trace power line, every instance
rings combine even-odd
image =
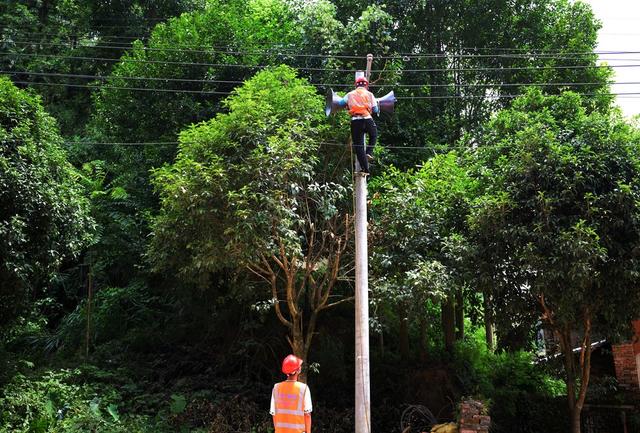
[[[40,82],[18,80],[13,82],[17,84],[32,85],[57,86],[81,88],[104,89],[125,90],[147,92],[178,93],[183,93],[207,95],[207,94],[228,95],[232,92],[200,90],[171,89],[157,88],[131,87],[103,85],[80,84],[62,83]],[[522,94],[511,94],[495,95],[487,94],[485,95],[453,95],[397,96],[397,100],[437,100],[460,99],[510,99],[522,96]],[[582,96],[631,96],[640,95],[640,93],[631,92],[615,93],[586,93],[574,92]]]
[[[128,62],[146,64],[180,65],[189,66],[232,67],[250,69],[263,69],[274,65],[251,65],[220,63],[188,62],[138,59],[126,57],[118,58],[110,58],[83,56],[68,56],[48,54],[22,53],[14,53],[4,52],[0,54],[10,56],[56,58],[62,59],[77,60],[107,61],[114,62]],[[490,72],[488,71],[503,72],[529,70],[569,70],[623,68],[640,67],[640,64],[625,64],[621,65],[561,65],[553,66],[549,65],[533,66],[507,67],[487,67],[465,68],[436,68],[414,69],[399,69],[399,72],[413,73],[420,72]],[[321,71],[353,73],[352,69],[308,67],[301,66],[293,69],[308,71]],[[376,73],[389,72],[385,69],[371,70]]]
[[[533,51],[523,54],[471,54],[449,53],[427,53],[399,54],[387,56],[378,56],[379,59],[400,59],[406,61],[424,58],[441,58],[446,59],[465,58],[469,59],[478,58],[491,58],[538,59],[579,60],[579,56],[594,55],[623,55],[640,54],[640,51],[562,52],[540,52]],[[172,45],[172,47],[145,47],[139,48],[145,51],[168,52],[180,52],[209,54],[213,53],[239,55],[273,55],[285,57],[327,58],[358,59],[365,58],[365,56],[350,55],[291,53],[284,52],[286,48],[273,47],[268,50],[250,51],[234,49],[228,46],[218,46],[213,49],[202,50],[199,45]],[[7,41],[12,44],[25,46],[32,45],[39,45],[65,47],[76,49],[84,48],[101,49],[117,49],[126,50],[131,49],[131,44],[125,43],[120,43],[105,45],[84,45],[67,43],[19,40],[20,41]],[[621,60],[619,59],[604,59],[599,60]],[[625,59],[627,60],[640,61],[636,59]]]
[[[100,80],[115,80],[119,79],[128,80],[150,81],[173,82],[203,83],[208,84],[242,84],[244,81],[236,80],[217,80],[197,79],[175,78],[150,77],[126,76],[119,76],[115,75],[109,76],[74,74],[43,72],[21,71],[14,71],[0,70],[0,74],[21,75],[21,74],[28,75],[48,77],[55,77],[76,78]]]
[[[88,29],[83,33],[59,33],[37,32],[25,32],[22,30],[16,29],[12,30],[19,30],[21,35],[33,35],[38,37],[38,35],[64,38],[87,39],[97,38],[116,39],[135,40],[139,39],[141,40],[149,38],[149,35],[133,36],[123,36],[117,35],[103,34],[97,30]],[[11,38],[10,40],[5,39],[5,40],[1,42],[12,42]],[[124,45],[124,42],[120,43]]]
[[[156,88],[141,88],[131,87],[113,86],[82,84],[58,83],[23,81],[12,81],[17,84],[32,85],[55,86],[81,88],[90,88],[99,90],[102,89],[127,90],[134,91],[151,92],[174,93],[185,93],[205,95],[229,95],[230,92],[211,91],[203,90],[168,89]]]
[[[112,146],[143,146],[178,145],[182,143],[178,141],[146,142],[98,142],[76,141],[65,141],[64,145],[80,145],[78,144],[93,146],[107,145]],[[379,143],[375,146],[387,149],[404,149],[411,150],[428,149],[424,146],[410,146],[384,145]],[[318,142],[317,144],[336,147],[348,147],[348,144],[344,143],[330,142]],[[455,148],[452,146],[446,146],[449,148]],[[456,147],[463,148],[461,145]]]
[[[178,45],[170,47],[141,47],[140,50],[155,52],[172,52],[206,54],[210,54],[214,53],[221,54],[244,55],[273,55],[285,57],[329,58],[361,59],[367,56],[343,55],[312,54],[298,53],[286,53],[281,50],[274,49],[267,51],[263,50],[257,51],[243,51],[227,49],[209,49],[205,50],[201,49],[195,49],[201,47],[192,46],[193,48]],[[45,42],[35,41],[11,41],[12,44],[21,45],[39,45],[65,47],[77,49],[82,48],[107,49],[117,49],[126,50],[131,49],[131,44],[117,43],[119,45],[75,45],[68,43]]]
[[[395,98],[399,100],[442,99],[511,99],[523,96],[523,94],[506,94],[502,95],[457,95],[435,96],[399,96]],[[573,92],[581,96],[610,96],[633,97],[633,99],[640,96],[640,92],[605,93],[587,93]]]
[[[375,56],[379,59],[394,59],[431,57],[438,58],[507,57],[520,58],[529,58],[533,56],[542,58],[549,57],[553,58],[570,56],[599,55],[615,55],[640,54],[640,51],[612,50],[567,51],[555,49],[515,48],[487,47],[461,47],[462,51],[495,51],[499,53],[478,54],[449,52],[431,53],[418,52],[396,53],[389,55]],[[31,40],[4,41],[19,44],[36,44],[54,46],[67,46],[68,44],[57,42],[51,42]],[[21,31],[20,35],[43,35],[63,37],[75,36],[80,38],[85,38],[86,34],[62,34],[39,32],[27,32]],[[161,48],[147,47],[148,50],[178,50],[182,48],[189,49],[200,49],[201,45],[174,45],[170,48]],[[298,51],[300,47],[289,43],[290,49],[283,45],[270,45],[268,49],[260,52],[291,50]],[[149,35],[133,36],[101,35],[106,38],[115,39],[148,39]],[[317,57],[319,56],[334,57],[338,55],[292,53],[292,55]],[[227,45],[218,45],[214,48],[229,49],[235,48]],[[365,55],[343,55],[347,58],[361,58]],[[94,29],[87,29],[87,34],[100,33]],[[112,48],[106,46],[102,48]]]
[[[640,81],[634,82],[566,82],[514,83],[486,83],[464,84],[432,84],[428,83],[420,84],[395,84],[391,83],[387,84],[376,84],[372,83],[371,87],[415,88],[486,88],[511,87],[534,86],[539,87],[588,86],[615,85],[640,85]],[[222,80],[161,77],[123,76],[113,75],[109,76],[44,72],[38,72],[22,70],[18,71],[14,70],[0,70],[0,74],[19,75],[27,75],[49,77],[58,77],[103,80],[126,80],[197,83],[212,84],[241,84],[245,82],[241,80]],[[311,82],[312,85],[323,87],[353,87],[352,83],[315,83]]]
[[[175,141],[151,142],[98,142],[76,141],[67,141],[63,143],[66,145],[79,145],[77,144],[96,146],[100,145],[121,146],[144,146],[176,145],[181,142]]]
[[[530,70],[559,70],[602,69],[617,68],[640,67],[640,64],[627,64],[623,65],[568,65],[546,66],[548,65],[536,66],[508,67],[488,67],[466,68],[441,68],[419,69],[400,69],[401,72],[465,72],[487,72],[492,71],[501,72]],[[378,73],[383,71],[374,71]]]
[[[136,59],[127,57],[117,58],[92,57],[88,56],[68,56],[48,54],[22,53],[18,53],[0,52],[0,55],[27,57],[34,57],[53,58],[75,60],[106,61],[111,62],[125,62],[145,64],[157,64],[170,65],[193,66],[224,67],[230,67],[250,69],[263,69],[274,65],[250,65],[217,63],[195,62],[168,61],[162,60],[150,60]],[[353,69],[338,69],[310,67],[296,67],[297,70],[316,71],[321,71],[344,72],[353,73]],[[384,72],[382,69],[375,72]]]

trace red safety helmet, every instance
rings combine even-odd
[[[290,375],[300,371],[303,361],[303,360],[299,358],[294,355],[290,354],[283,360],[282,365],[282,372],[285,374]]]
[[[364,84],[365,87],[368,87],[369,83],[366,77],[362,76],[359,77],[355,79],[355,85],[357,88],[360,84]]]

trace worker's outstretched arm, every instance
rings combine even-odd
[[[304,414],[305,428],[305,433],[311,433],[311,413],[306,413]]]
[[[372,103],[372,112],[376,114],[379,114],[379,105],[378,100],[372,95],[374,94],[369,94],[371,95]]]

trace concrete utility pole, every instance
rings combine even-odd
[[[356,300],[355,329],[355,377],[355,433],[371,433],[370,402],[370,377],[369,354],[369,320],[368,297],[368,256],[367,233],[367,189],[366,176],[359,173],[361,169],[356,158],[355,193],[355,262],[356,272],[355,281],[356,291],[355,296]],[[366,79],[369,79],[373,57],[372,53],[367,55]]]

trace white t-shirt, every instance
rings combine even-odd
[[[302,385],[306,387],[304,394],[304,402],[303,409],[304,413],[312,413],[312,402],[309,387],[304,384]],[[275,402],[274,398],[275,390],[275,384],[274,389],[271,394],[270,413],[271,415],[275,415]]]

